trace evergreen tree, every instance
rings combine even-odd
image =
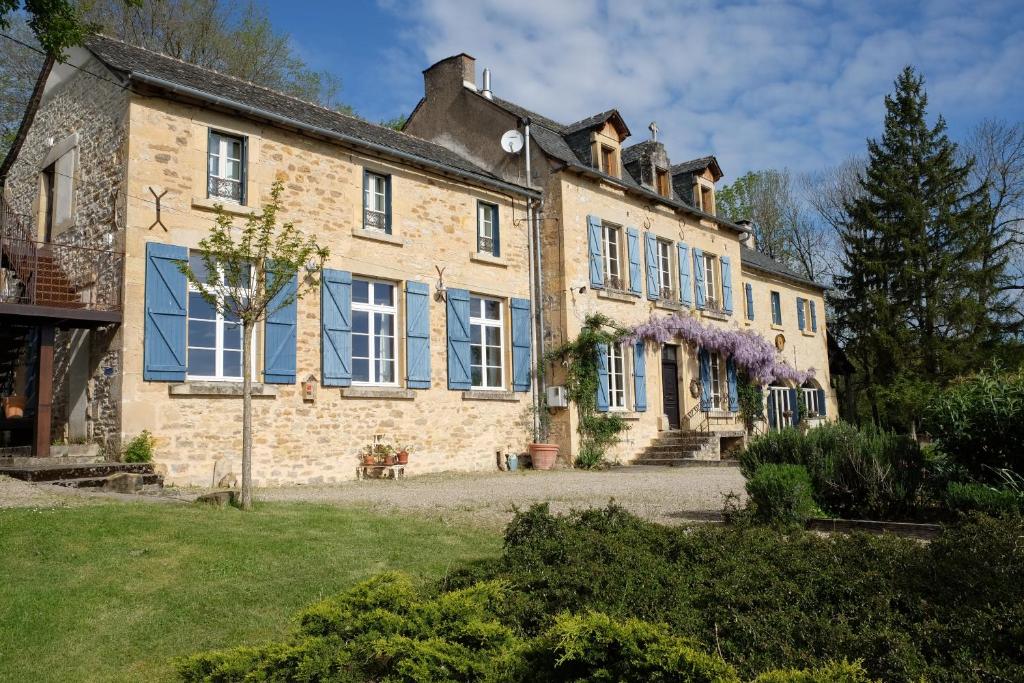
[[[885,98],[886,114],[882,139],[868,141],[868,167],[860,179],[862,194],[846,206],[846,219],[840,230],[843,273],[835,278],[837,294],[832,301],[849,356],[857,365],[876,421],[911,428],[916,417],[915,398],[899,394],[902,387],[912,387],[915,397],[929,393],[921,385],[940,385],[959,374],[985,364],[983,358],[998,341],[998,327],[983,304],[1000,278],[1000,264],[985,263],[991,208],[985,186],[969,187],[973,159],[958,163],[956,145],[948,139],[942,116],[930,127],[926,121],[927,101],[923,79],[908,66],[895,82],[895,92]]]

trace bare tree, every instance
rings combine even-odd
[[[15,17],[4,32],[17,40],[6,39],[0,40],[0,112],[0,159],[5,155],[17,132],[33,93],[33,87],[44,61],[44,56],[26,45],[38,48],[32,32],[23,17]]]

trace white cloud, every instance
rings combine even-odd
[[[918,65],[927,77],[933,113],[942,112],[954,126],[967,127],[984,114],[1024,119],[1020,94],[1024,89],[1024,24],[1013,2],[848,3],[825,0],[743,0],[736,2],[633,0],[625,3],[590,0],[424,0],[416,4],[389,0],[384,5],[409,26],[409,43],[402,52],[415,73],[436,60],[465,50],[492,70],[495,94],[567,123],[611,107],[620,109],[634,133],[633,143],[644,137],[648,121],[657,120],[672,159],[681,160],[714,152],[731,178],[751,168],[788,167],[799,170],[818,168],[863,151],[864,138],[879,134],[883,113],[882,99],[905,64]]]

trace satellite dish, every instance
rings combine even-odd
[[[517,130],[513,129],[503,133],[501,140],[501,146],[504,151],[513,154],[517,153],[523,148],[524,142],[523,135]]]

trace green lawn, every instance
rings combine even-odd
[[[172,658],[204,649],[255,643],[285,635],[296,610],[382,569],[400,569],[423,579],[435,578],[462,561],[497,554],[501,538],[490,532],[414,518],[303,504],[266,504],[251,513],[180,505],[111,504],[69,508],[0,510],[0,681],[163,680],[174,678]]]

